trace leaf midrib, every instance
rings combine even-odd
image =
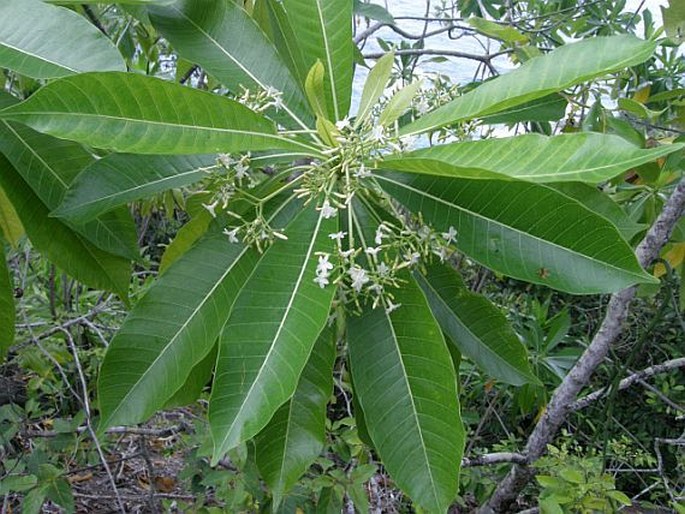
[[[46,58],[33,53],[23,49],[18,48],[10,44],[5,41],[5,42],[0,43],[0,45],[10,49],[22,55],[27,55],[35,59],[40,62],[47,63],[58,68],[74,73],[78,73],[78,69],[71,68],[66,65],[60,63]]]
[[[294,301],[300,288],[308,262],[311,256],[318,237],[324,211],[321,210],[315,227],[299,274],[294,286],[290,297],[276,332],[272,339],[272,343],[256,375],[242,401],[240,407],[234,417],[234,421],[229,426],[226,431],[226,435],[223,439],[219,447],[221,452],[225,446],[227,441],[232,433],[236,424],[243,412],[245,407],[251,399],[252,393],[256,385],[259,381],[269,361],[272,354],[275,350],[277,342],[288,318]]]

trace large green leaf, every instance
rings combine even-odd
[[[270,488],[274,498],[274,504],[278,505],[281,499],[295,484],[320,454],[324,447],[325,435],[326,407],[333,388],[332,374],[336,354],[335,343],[335,328],[327,327],[320,335],[304,368],[292,399],[278,409],[269,423],[256,437],[256,462],[262,476]]]
[[[49,210],[11,165],[7,159],[0,155],[0,185],[12,204],[34,247],[70,275],[94,288],[109,290],[118,294],[123,300],[127,302],[130,269],[128,260],[106,253],[93,245],[58,220],[49,217]]]
[[[237,102],[205,91],[196,90],[155,78],[129,73],[106,72],[102,73],[88,73],[57,80],[48,84],[22,103],[0,111],[0,118],[24,123],[41,132],[97,147],[122,152],[148,154],[193,154],[255,150],[280,149],[318,152],[307,144],[277,135],[274,123]]]
[[[177,51],[187,59],[197,63],[233,91],[241,93],[240,85],[255,93],[273,88],[282,93],[284,116],[278,116],[279,121],[305,129],[314,123],[300,84],[280,56],[277,49],[249,14],[234,2],[223,0],[206,0],[202,2],[191,0],[180,0],[168,7],[149,8],[151,22],[174,46]]]
[[[70,184],[82,169],[95,161],[92,155],[77,143],[58,139],[35,131],[23,125],[0,121],[0,150],[50,211],[59,205]],[[133,220],[125,208],[109,213],[103,213],[96,219],[67,223],[72,228],[98,247],[110,253],[131,259],[137,259],[139,255],[136,230]]]
[[[215,343],[211,349],[203,359],[192,367],[184,383],[180,386],[176,392],[164,405],[164,409],[167,409],[189,405],[197,400],[200,396],[205,387],[209,385],[216,361],[217,351],[217,346]]]
[[[286,228],[287,240],[276,241],[266,252],[243,289],[220,336],[217,366],[209,408],[209,417],[214,446],[213,460],[217,461],[226,451],[256,435],[266,425],[273,415],[293,394],[316,339],[326,323],[335,289],[332,285],[322,288],[315,282],[318,252],[333,254],[334,244],[328,234],[337,232],[337,218],[324,218],[324,209],[317,212],[311,204],[299,214]]]
[[[641,149],[618,136],[591,132],[586,132],[550,137],[538,134],[529,134],[513,137],[462,142],[436,146],[385,159],[381,166],[400,171],[467,178],[493,178],[497,174],[534,182],[558,182],[581,181],[595,184],[612,178],[628,169],[657,159],[683,148],[684,144],[671,144],[649,149]]]
[[[8,271],[4,246],[4,242],[0,238],[0,362],[4,359],[10,346],[13,344],[15,332],[15,314],[14,291],[11,278]]]
[[[112,154],[94,162],[84,169],[71,184],[59,207],[52,215],[66,218],[88,220],[98,216],[114,208],[165,190],[186,186],[207,176],[207,172],[216,167],[216,155],[178,156],[152,156],[125,154]]]
[[[352,41],[352,20],[353,0],[284,0],[284,5],[292,26],[297,29],[298,39],[307,71],[318,59],[324,64],[326,74],[325,78],[326,94],[329,107],[329,118],[337,121],[347,115],[351,101],[354,59],[354,49]]]
[[[414,134],[433,130],[448,124],[496,113],[564,89],[572,85],[583,82],[641,63],[650,57],[656,47],[656,41],[644,41],[628,35],[618,35],[609,37],[594,37],[579,42],[564,45],[545,55],[531,59],[515,70],[483,84],[474,90],[442,106],[403,128],[400,134]]]
[[[0,66],[30,77],[42,79],[60,77],[88,71],[125,71],[126,67],[123,59],[112,42],[94,26],[81,16],[71,10],[46,4],[38,0],[3,0],[0,4],[0,52]]]
[[[634,284],[654,282],[653,278],[641,269],[632,250],[611,223],[574,200],[544,185],[515,181],[457,179],[417,175],[409,176],[397,173],[382,173],[377,177],[382,187],[410,210],[422,214],[424,220],[440,231],[446,231],[452,226],[458,231],[457,248],[487,267],[509,276],[572,293],[586,294],[617,291]]]
[[[308,71],[298,42],[298,37],[281,3],[273,0],[255,0],[253,13],[252,15],[276,47],[293,74],[298,80],[299,85],[304,83]]]
[[[464,444],[464,434],[458,402],[456,373],[444,339],[426,301],[417,285],[409,276],[408,281],[402,288],[393,292],[401,307],[390,314],[381,308],[364,310],[363,315],[348,318],[348,334],[349,356],[355,389],[362,407],[367,428],[375,448],[395,483],[428,512],[445,512],[457,495],[459,470]]]
[[[489,124],[509,124],[532,121],[536,122],[555,121],[559,120],[565,116],[568,103],[565,97],[557,93],[553,94],[533,100],[498,113],[481,118],[483,122]]]
[[[192,369],[211,351],[239,293],[255,269],[261,257],[255,249],[240,243],[230,243],[221,230],[221,223],[216,222],[204,237],[160,277],[132,311],[111,343],[105,356],[99,378],[98,386],[101,414],[100,430],[115,424],[129,424],[141,422],[165,405],[185,383]],[[278,228],[293,215],[299,204],[292,201],[276,205],[274,212],[267,216]]]
[[[414,277],[423,291],[434,314],[443,331],[458,348],[460,352],[470,358],[487,374],[501,381],[515,385],[539,382],[530,369],[526,350],[504,315],[486,298],[470,291],[463,282],[458,273],[447,265],[433,265],[428,267],[426,275],[415,272]]]

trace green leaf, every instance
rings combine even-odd
[[[0,363],[4,360],[7,353],[14,341],[15,331],[15,319],[16,315],[15,308],[13,282],[10,276],[7,266],[7,260],[4,248],[4,243],[0,239]],[[6,482],[3,480],[0,486],[1,488]]]
[[[480,33],[492,38],[501,40],[503,42],[512,44],[517,43],[527,43],[529,38],[511,26],[505,25],[474,16],[467,20],[468,24]]]
[[[0,119],[22,122],[41,132],[101,148],[127,153],[158,154],[193,154],[275,149],[296,150],[310,150],[316,156],[317,150],[304,143],[278,135],[272,122],[235,101],[214,94],[185,87],[155,78],[134,74],[108,72],[83,74],[57,80],[46,85],[24,102],[0,111]]]
[[[305,82],[305,90],[310,106],[318,118],[323,119],[328,119],[325,94],[324,88],[325,72],[324,66],[320,60],[317,60],[308,72]]]
[[[0,4],[0,18],[3,22],[0,26],[0,66],[30,77],[40,79],[61,77],[88,71],[125,71],[126,67],[123,59],[112,42],[94,26],[81,16],[71,10],[46,4],[38,0],[3,0]]]
[[[483,84],[479,87],[435,110],[401,129],[401,135],[414,134],[433,130],[449,124],[496,113],[564,89],[578,83],[584,82],[643,62],[651,56],[656,46],[655,42],[641,40],[629,35],[618,35],[609,37],[595,37],[575,43],[564,45],[545,55],[529,60],[518,69]]]
[[[333,389],[332,373],[336,354],[335,341],[335,329],[328,327],[322,331],[303,370],[292,399],[278,409],[269,423],[256,437],[256,460],[259,470],[272,492],[275,506],[279,504],[282,498],[295,484],[320,454],[324,447],[325,437],[326,406]]]
[[[150,20],[160,33],[169,40],[176,50],[185,58],[196,63],[233,91],[240,92],[240,85],[255,93],[272,88],[282,93],[283,115],[278,117],[279,121],[305,129],[313,123],[301,86],[279,54],[278,50],[250,15],[236,3],[223,0],[206,0],[200,3],[193,0],[180,0],[168,7],[150,7],[149,12]]]
[[[683,43],[685,40],[685,6],[681,1],[669,0],[669,7],[660,6],[664,23],[664,28],[668,36],[674,43],[679,44]]]
[[[380,166],[399,171],[465,178],[494,178],[498,175],[535,182],[559,182],[580,181],[594,184],[608,180],[629,169],[644,163],[650,162],[681,149],[685,146],[679,143],[664,145],[649,149],[639,148],[618,136],[591,132],[585,132],[550,137],[538,134],[529,134],[505,138],[497,138],[440,145],[385,159]]]
[[[298,42],[298,37],[290,22],[282,4],[271,0],[256,0],[253,13],[253,16],[257,21],[278,50],[282,58],[286,63],[294,76],[298,79],[299,84],[304,84],[307,72],[303,57]]]
[[[93,245],[59,221],[49,217],[49,210],[4,157],[0,156],[0,186],[8,197],[21,221],[33,246],[50,260],[70,275],[92,287],[112,291],[118,294],[123,300],[127,302],[130,269],[128,260],[106,253]]]
[[[393,293],[401,307],[388,315],[383,308],[372,309],[366,308],[362,315],[348,318],[348,334],[349,356],[355,387],[374,446],[395,483],[423,508],[430,512],[445,512],[457,495],[459,470],[464,444],[464,431],[460,415],[455,372],[445,341],[424,297],[414,281],[408,276],[408,283]]]
[[[189,405],[198,399],[206,385],[210,382],[216,361],[217,351],[217,345],[215,344],[210,351],[200,362],[193,366],[185,382],[165,404],[163,409],[167,409]]]
[[[586,184],[573,182],[554,183],[553,188],[563,194],[579,202],[594,212],[602,216],[613,223],[621,234],[627,241],[631,240],[633,236],[645,228],[645,225],[636,223],[627,215],[621,206],[614,201],[606,194],[602,192],[596,187]]]
[[[0,236],[4,237],[13,247],[16,247],[20,239],[24,234],[24,229],[18,216],[5,192],[0,187]]]
[[[606,492],[607,496],[617,501],[622,505],[627,506],[631,506],[633,503],[631,499],[627,495],[620,491],[616,490],[611,490]]]
[[[487,124],[511,124],[521,122],[528,122],[532,121],[536,122],[555,121],[559,120],[565,116],[568,103],[566,99],[560,94],[554,93],[553,94],[524,103],[510,109],[488,116],[483,117],[482,121]]]
[[[571,293],[587,294],[617,291],[637,283],[652,283],[656,280],[641,269],[632,250],[611,223],[570,198],[544,185],[515,181],[458,179],[383,173],[377,177],[382,187],[413,212],[421,212],[424,220],[439,231],[446,231],[452,226],[458,231],[457,248],[483,265],[506,275]]]
[[[206,177],[208,172],[216,168],[216,155],[178,156],[151,156],[124,154],[112,154],[93,162],[83,170],[71,184],[60,205],[52,214],[62,218],[89,220],[115,208],[160,192],[189,185]]]
[[[327,103],[329,107],[327,118],[334,121],[340,120],[347,115],[351,101],[354,58],[352,39],[352,20],[353,0],[284,0],[283,3],[292,27],[296,28],[300,47],[305,61],[305,68],[309,70],[318,58],[324,65],[326,74],[325,83]]]
[[[33,475],[6,475],[0,482],[0,495],[6,495],[12,492],[23,492],[29,490],[37,485],[37,477]]]
[[[366,118],[383,93],[390,77],[394,62],[394,52],[389,52],[379,59],[369,73],[365,82],[355,123],[355,127],[358,127]]]
[[[49,481],[49,486],[46,490],[46,497],[53,503],[63,508],[67,514],[72,514],[75,510],[74,498],[69,481],[62,477]]]
[[[49,484],[42,484],[37,487],[29,491],[24,497],[22,505],[22,514],[41,514],[43,503],[45,502],[47,491],[49,488]]]
[[[213,462],[217,461],[226,451],[251,438],[264,428],[275,413],[294,393],[300,376],[319,334],[327,321],[335,289],[332,285],[322,288],[315,282],[317,263],[317,252],[334,253],[334,243],[328,235],[337,231],[337,218],[323,218],[323,211],[316,211],[311,204],[299,214],[284,230],[288,240],[278,240],[267,250],[244,287],[220,336],[217,366],[209,408],[209,421],[214,444]]]
[[[217,225],[158,279],[131,312],[108,348],[100,373],[98,385],[101,415],[100,431],[115,424],[131,424],[143,421],[167,403],[186,381],[193,367],[202,361],[211,350],[229,314],[236,296],[259,259],[257,252],[241,244],[230,244]]]
[[[447,265],[433,265],[428,267],[426,275],[415,272],[414,277],[424,293],[434,315],[448,339],[456,345],[460,352],[472,360],[487,374],[499,380],[514,385],[522,385],[526,383],[539,384],[530,367],[526,350],[504,315],[484,297],[468,290],[458,273]]]
[[[0,150],[43,202],[48,209],[52,210],[60,204],[70,184],[82,169],[96,160],[84,148],[77,144],[42,134],[22,125],[0,121]],[[104,213],[97,219],[66,223],[72,228],[101,249],[113,254],[132,260],[139,258],[136,228],[130,215],[126,209],[120,209],[115,212]]]
[[[386,9],[380,5],[369,3],[359,0],[354,0],[354,13],[359,16],[361,16],[381,22],[390,25],[394,25],[395,21],[391,13]]]
[[[421,86],[422,82],[420,80],[407,85],[394,94],[379,116],[378,123],[381,125],[387,126],[395,122],[411,105],[412,100]]]
[[[159,274],[163,273],[195,244],[207,231],[213,219],[211,215],[208,211],[204,210],[197,214],[179,230],[173,240],[167,247],[162,257],[159,268]]]
[[[177,0],[117,0],[116,4],[125,5],[166,5],[174,3]],[[42,0],[47,3],[69,5],[96,4],[102,4],[102,0]]]

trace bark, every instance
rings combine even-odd
[[[528,463],[532,463],[541,457],[570,412],[581,389],[588,384],[593,373],[605,358],[611,345],[620,334],[628,313],[628,308],[635,295],[636,287],[630,287],[612,295],[602,323],[591,343],[555,391],[543,415],[536,425],[528,440],[523,454],[527,457]],[[685,176],[680,181],[658,217],[636,249],[636,255],[641,265],[646,267],[658,257],[661,250],[668,240],[676,223],[682,215],[685,208]],[[488,514],[502,512],[511,512],[511,506],[521,491],[536,472],[529,467],[516,464],[498,486],[489,501],[478,510],[482,514]]]

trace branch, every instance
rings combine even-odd
[[[126,434],[150,436],[167,437],[179,433],[183,427],[173,426],[161,429],[152,429],[133,427],[118,426],[107,429],[105,433],[110,434]],[[22,433],[22,435],[28,438],[46,438],[55,437],[64,433],[65,432],[28,430]],[[80,434],[88,431],[88,426],[78,426],[73,432]]]
[[[643,379],[680,368],[685,366],[685,357],[667,361],[663,363],[655,365],[634,373],[623,379],[619,383],[618,390],[624,390],[636,383],[640,383]],[[589,394],[575,401],[572,405],[570,410],[575,411],[580,410],[597,400],[606,396],[609,388],[606,387]]]
[[[632,286],[612,295],[601,325],[591,343],[555,391],[543,415],[539,420],[529,438],[524,451],[530,464],[543,455],[547,446],[553,439],[557,431],[571,411],[575,400],[581,389],[586,386],[595,370],[605,358],[612,343],[621,333],[623,324],[627,317],[629,305],[636,294],[636,287]],[[658,257],[661,249],[666,244],[675,225],[685,210],[685,176],[680,181],[660,214],[636,249],[637,259],[644,268]],[[509,507],[534,474],[533,469],[515,464],[507,476],[500,482],[489,501],[478,510],[482,514],[486,514],[509,511]]]
[[[474,60],[485,64],[493,73],[498,74],[492,65],[491,61],[496,57],[510,53],[512,50],[505,50],[491,54],[482,55],[444,49],[400,49],[395,51],[395,55],[399,56],[404,55],[414,55],[418,56],[429,55],[447,56]],[[364,59],[380,59],[385,53],[381,52],[375,52],[373,53],[364,54]]]
[[[463,467],[485,466],[503,463],[512,463],[524,465],[527,464],[527,459],[524,454],[503,452],[501,453],[496,453],[486,454],[469,458],[463,458],[461,465]]]

